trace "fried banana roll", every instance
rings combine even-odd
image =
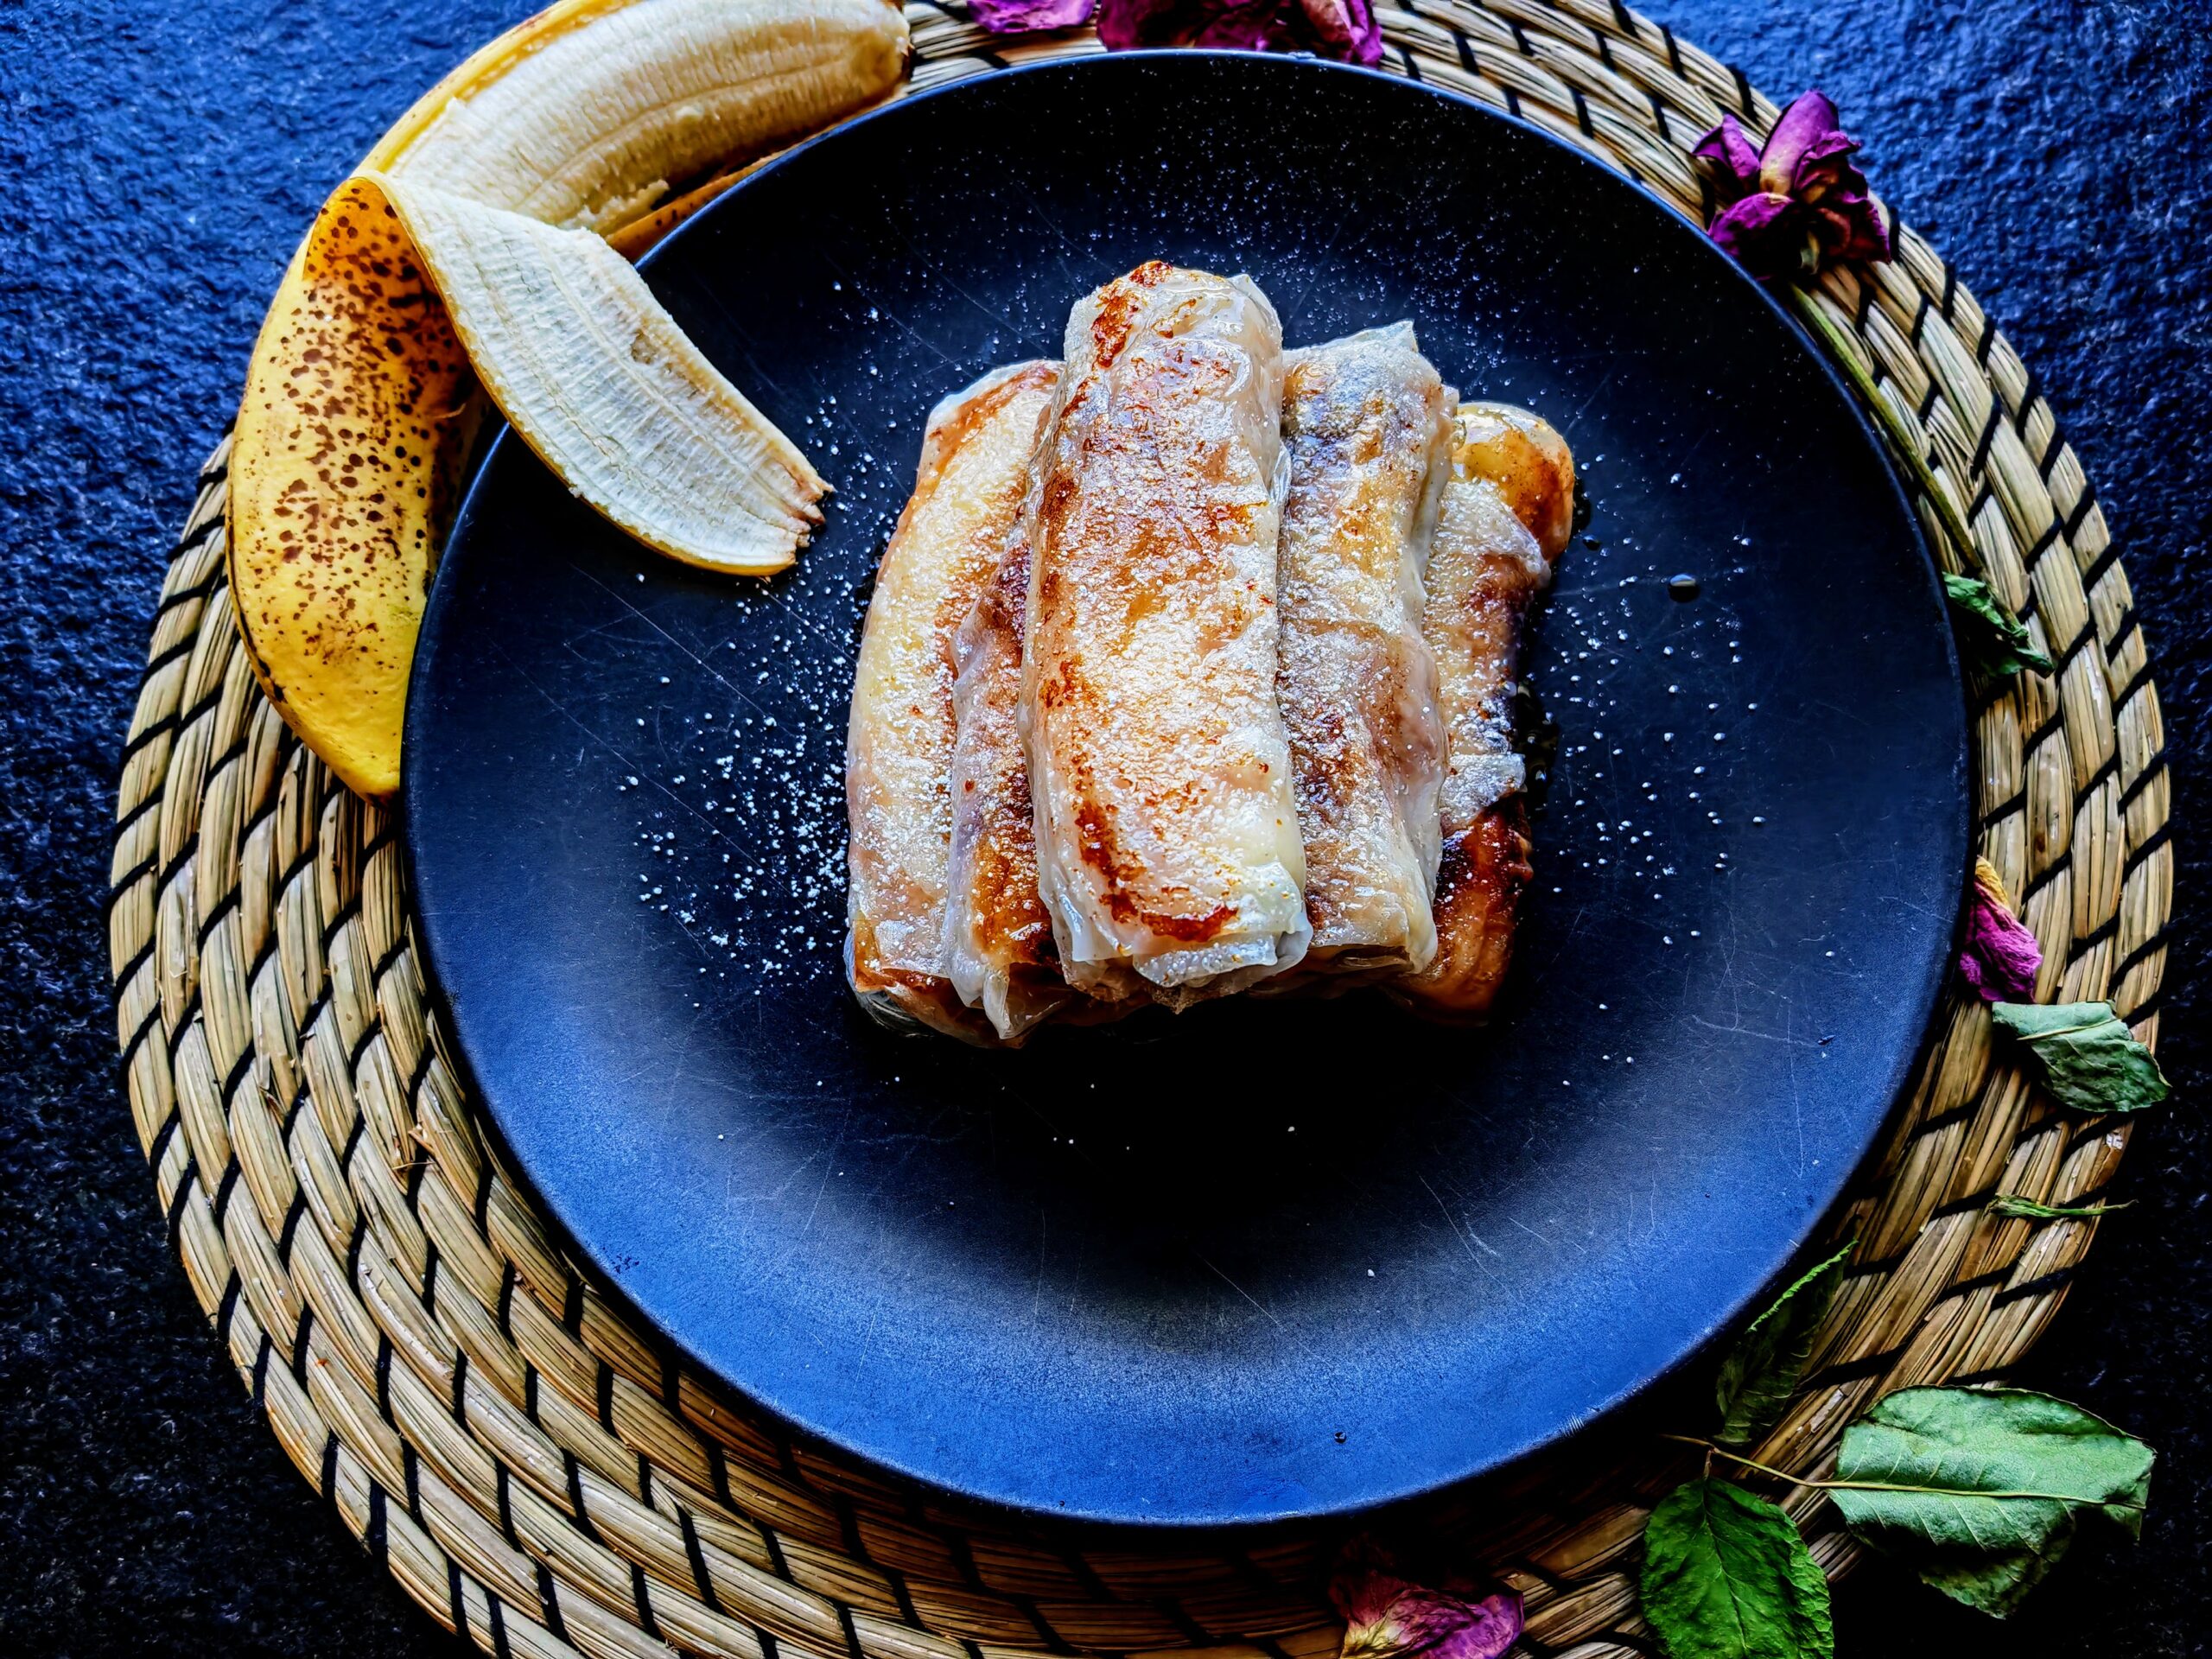
[[[1433,655],[1422,632],[1425,567],[1451,457],[1454,398],[1419,348],[1410,323],[1398,323],[1291,354],[1282,418],[1291,474],[1281,541],[1281,634],[1279,699],[1288,730],[1306,867],[1306,904],[1313,937],[1303,969],[1351,977],[1426,969],[1437,953],[1431,899],[1440,858],[1439,799],[1446,750]]]
[[[1512,708],[1524,620],[1569,538],[1573,512],[1574,462],[1558,431],[1527,410],[1497,404],[1466,404],[1457,411],[1452,460],[1428,565],[1423,629],[1436,661],[1440,702],[1447,728],[1448,761],[1440,804],[1442,851],[1433,906],[1439,943],[1435,959],[1425,972],[1392,983],[1391,990],[1421,1011],[1446,1019],[1476,1020],[1486,1014],[1509,965],[1519,903],[1531,876],[1523,759],[1513,748]]]
[[[992,580],[1023,513],[1039,431],[1052,406],[1058,365],[1040,360],[1000,370],[938,404],[928,419],[915,490],[900,517],[878,570],[859,654],[848,736],[847,786],[849,829],[847,975],[862,1004],[887,1024],[923,1024],[976,1042],[993,1039],[989,1024],[963,1005],[950,982],[944,955],[946,899],[953,822],[950,782],[956,738],[954,636]]]
[[[1031,1028],[1076,996],[1061,975],[1050,917],[1039,896],[1031,789],[1019,721],[1024,623],[1031,560],[1027,536],[1017,532],[999,569],[955,637],[957,739],[951,769],[952,836],[945,937],[947,968],[957,991],[970,1007],[980,1008],[1002,1041],[1017,1044]]]
[[[1067,979],[1087,988],[1126,963],[1173,1006],[1236,990],[1299,963],[1311,938],[1287,734],[1278,704],[1277,542],[1288,474],[1281,435],[1283,359],[1279,319],[1252,283],[1151,262],[1077,302],[1066,330],[1066,369],[1035,480],[1021,709],[1031,764],[1040,887]]]

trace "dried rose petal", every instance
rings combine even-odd
[[[1301,9],[1310,27],[1323,45],[1320,55],[1370,65],[1381,60],[1381,33],[1368,0],[1301,0]]]
[[[2044,957],[2037,940],[2014,915],[1998,873],[1987,861],[1978,859],[1965,940],[1957,965],[1963,978],[1987,1002],[2031,1001]]]
[[[1894,257],[1894,228],[1868,195],[1840,192],[1810,207],[1820,223],[1815,231],[1826,257],[1834,259],[1863,259],[1885,263]]]
[[[1851,159],[1860,146],[1839,127],[1834,105],[1821,92],[1810,91],[1782,111],[1763,149],[1755,150],[1738,120],[1727,115],[1692,148],[1693,158],[1711,181],[1722,208],[1710,228],[1715,241],[1760,280],[1814,274],[1823,262],[1839,259],[1891,260],[1894,253],[1894,229],[1868,194],[1866,178]]]
[[[1758,149],[1751,142],[1733,114],[1724,114],[1719,124],[1703,136],[1693,148],[1692,154],[1696,160],[1710,164],[1706,170],[1713,175],[1724,200],[1732,200],[1758,188],[1760,158]]]
[[[1805,208],[1785,196],[1755,193],[1728,207],[1714,221],[1709,231],[1715,243],[1763,281],[1777,276],[1810,273],[1817,268],[1821,250]]]
[[[1339,1659],[1500,1659],[1519,1637],[1524,1623],[1521,1597],[1510,1590],[1478,1596],[1479,1586],[1456,1577],[1445,1579],[1443,1588],[1433,1589],[1404,1579],[1391,1554],[1371,1538],[1362,1536],[1347,1544],[1332,1575],[1328,1593],[1348,1623]]]
[[[1078,26],[1090,19],[1097,0],[970,0],[970,15],[974,22],[990,33],[1003,34],[1065,29]]]
[[[1381,60],[1381,35],[1369,0],[1099,0],[1096,22],[1100,40],[1111,51],[1181,46],[1277,52],[1306,52],[1340,60],[1372,65]]]
[[[1838,158],[1849,156],[1859,146],[1839,128],[1836,108],[1825,95],[1815,91],[1802,94],[1783,111],[1760,153],[1758,188],[1772,194],[1802,197],[1816,181],[1831,179]]]

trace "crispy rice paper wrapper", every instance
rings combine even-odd
[[[952,811],[949,785],[957,734],[952,647],[955,634],[993,578],[1023,510],[1037,434],[1052,404],[1058,365],[1033,361],[999,371],[939,404],[927,423],[916,485],[879,566],[859,655],[848,735],[846,776],[849,827],[847,975],[862,1005],[890,1024],[925,1026],[976,1042],[996,1039],[988,1021],[964,1006],[949,978],[944,953]]]
[[[948,975],[965,1004],[982,1012],[1001,1039],[1015,1046],[1038,1024],[1052,1016],[1090,1023],[1116,1017],[1143,1004],[1143,982],[1123,964],[1106,964],[1084,992],[1068,986],[1060,970],[1052,922],[1039,891],[1028,765],[1019,722],[1024,624],[1031,561],[1027,535],[1018,530],[996,574],[956,635],[954,699],[957,728],[951,773],[952,829],[944,948]]]
[[[1573,460],[1560,434],[1529,411],[1498,404],[1462,404],[1455,418],[1452,466],[1431,550],[1422,628],[1435,659],[1449,753],[1440,809],[1442,849],[1433,905],[1439,944],[1427,969],[1390,983],[1389,988],[1419,1011],[1448,1020],[1477,1020],[1486,1015],[1509,964],[1520,901],[1531,877],[1523,760],[1513,748],[1511,710],[1525,622],[1570,534],[1574,484]]]
[[[1065,376],[1034,481],[1021,706],[1034,799],[1039,880],[1066,978],[1079,988],[1101,984],[1119,963],[1132,969],[1171,1007],[1228,993],[1296,965],[1311,940],[1287,734],[1276,701],[1278,537],[1288,470],[1281,437],[1283,356],[1279,321],[1265,296],[1249,283],[1151,262],[1077,303],[1066,332]]]
[[[1437,950],[1430,898],[1440,860],[1439,796],[1446,756],[1433,658],[1421,629],[1428,550],[1449,468],[1455,397],[1420,350],[1411,324],[1402,322],[1290,354],[1282,424],[1291,475],[1280,545],[1281,636],[1278,697],[1288,729],[1306,868],[1306,910],[1314,934],[1303,965],[1273,985],[1325,974],[1340,982],[1427,968]]]

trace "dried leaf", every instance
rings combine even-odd
[[[1921,1388],[1892,1394],[1844,1433],[1833,1497],[1856,1535],[1910,1562],[1924,1580],[1968,1605],[1999,1617],[2007,1616],[2063,1554],[2082,1522],[2102,1520],[2132,1537],[2139,1536],[2154,1455],[2149,1447],[2079,1407],[2031,1391]]]
[[[1713,1438],[1726,1446],[1746,1445],[1773,1427],[1795,1392],[1810,1354],[1816,1329],[1832,1303],[1855,1241],[1799,1278],[1744,1332],[1721,1367],[1715,1393],[1720,1425]]]
[[[1988,584],[1980,579],[1947,573],[1942,578],[1955,615],[1955,626],[1962,657],[1970,669],[1993,679],[2003,679],[2029,668],[2049,674],[2054,667],[2049,657],[2035,647],[2025,626],[1999,601]]]
[[[1662,1501],[1646,1523],[1641,1588],[1643,1610],[1669,1659],[1832,1659],[1834,1646],[1827,1583],[1796,1527],[1778,1507],[1727,1481],[1707,1478],[1687,1482]]]
[[[2149,1049],[2135,1038],[2108,1002],[2040,1005],[1999,1002],[1990,1010],[1996,1026],[2024,1045],[2040,1065],[2046,1090],[2063,1107],[2089,1113],[2124,1113],[2144,1110],[2165,1100],[2170,1088]]]

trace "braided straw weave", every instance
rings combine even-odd
[[[1149,1548],[1017,1529],[942,1509],[774,1431],[673,1357],[621,1303],[561,1255],[531,1198],[499,1162],[459,1082],[424,982],[394,820],[345,791],[289,733],[251,676],[225,582],[225,449],[216,451],[168,567],[122,771],[109,931],[120,1042],[135,1122],[193,1288],[291,1459],[418,1603],[490,1651],[538,1656],[696,1653],[775,1659],[783,1645],[831,1659],[970,1659],[1237,1647],[1282,1659],[1324,1659],[1339,1639],[1318,1586],[1331,1540],[1304,1534]],[[2127,587],[2095,499],[2030,372],[1941,257],[1908,231],[1895,265],[1829,274],[1821,291],[1973,526],[1986,574],[2058,664],[2055,677],[2016,679],[1975,715],[1977,836],[2045,950],[2041,1001],[2111,997],[2146,1041],[2154,1039],[2172,868],[2160,716]],[[1999,1192],[2071,1204],[2104,1188],[2126,1143],[2124,1124],[2060,1116],[1993,1054],[1981,1006],[1955,996],[1888,1145],[1836,1224],[1859,1256],[1821,1337],[1810,1382],[1758,1456],[1808,1476],[1827,1467],[1843,1425],[1881,1392],[1910,1383],[1996,1377],[2051,1319],[2095,1224],[1997,1218],[1986,1205]],[[1698,216],[1708,209],[1686,150],[1727,109],[1764,133],[1777,112],[1740,73],[1603,0],[1419,0],[1383,17],[1389,68],[1462,92],[1545,128]],[[1526,1594],[1531,1655],[1647,1653],[1632,1582],[1645,1508],[1685,1467],[1648,1438],[1616,1441],[1599,1457],[1587,1442],[1427,1520],[1459,1559],[1500,1574]],[[916,86],[1097,47],[1086,33],[1007,46],[943,10],[912,5]],[[1787,1497],[1831,1573],[1854,1552],[1814,1491]]]

